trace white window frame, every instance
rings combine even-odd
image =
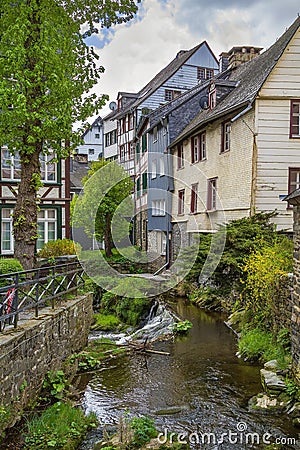
[[[157,176],[157,161],[155,158],[153,161],[152,159],[151,170],[151,179],[155,179]]]
[[[160,199],[156,200],[152,200],[152,206],[151,204],[152,210],[152,216],[156,217],[160,217],[165,216],[166,212],[165,211],[165,199]]]
[[[55,208],[50,208],[46,209],[42,208],[38,214],[43,213],[44,213],[44,217],[38,217],[37,224],[44,224],[44,238],[41,244],[41,238],[37,238],[37,250],[40,250],[43,246],[45,244],[50,241],[58,239],[57,238],[57,209]],[[53,232],[53,230],[49,230],[49,224],[54,224],[54,239],[49,239],[49,235]],[[49,217],[49,212],[55,211],[54,212],[54,217]]]
[[[1,253],[4,254],[12,254],[14,251],[13,226],[13,219],[12,215],[13,213],[13,209],[11,208],[3,208],[1,212]],[[10,238],[9,241],[4,241],[4,232],[5,232],[4,228],[4,224],[9,224],[10,231],[9,229]],[[3,247],[3,243],[5,242],[9,242],[10,249],[4,249]],[[9,217],[3,217],[3,213],[4,209],[9,211]]]
[[[159,169],[160,175],[161,177],[165,175],[165,160],[164,156],[161,156],[160,159],[160,171]]]

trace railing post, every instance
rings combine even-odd
[[[17,312],[16,313],[14,316],[14,328],[17,328],[18,318],[18,312],[19,294],[19,273],[16,273],[15,282],[15,293],[13,303],[13,310]]]
[[[37,281],[35,291],[35,303],[36,301],[35,308],[35,316],[37,319],[38,315],[38,307],[39,291],[39,282],[40,274],[40,270],[38,267],[37,272]]]
[[[55,309],[55,297],[54,299],[55,287],[54,283],[55,277],[55,266],[52,266],[51,271],[52,275],[51,273],[52,281],[52,287],[51,291],[52,293],[52,297],[51,301],[52,309]]]

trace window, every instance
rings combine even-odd
[[[125,160],[125,145],[121,145],[120,148],[120,160],[123,161]]]
[[[185,194],[185,190],[183,189],[178,191],[178,214],[180,215],[184,214],[184,208]]]
[[[206,159],[206,132],[204,132],[200,134],[200,159],[201,161]]]
[[[13,218],[12,220],[13,209],[4,208],[6,209],[2,209],[1,216],[2,216],[1,231],[1,253],[13,253],[14,248],[13,241]]]
[[[160,176],[164,176],[165,174],[165,167],[164,160],[164,156],[160,157]]]
[[[192,137],[191,155],[191,159],[192,163],[198,162],[199,160],[199,136],[196,136]]]
[[[231,132],[231,122],[229,121],[222,124],[222,135],[221,150],[221,154],[230,150]]]
[[[300,189],[300,168],[289,168],[289,180],[288,193],[290,193],[297,189]]]
[[[161,255],[166,255],[167,246],[167,242],[166,235],[163,231],[161,234]]]
[[[125,133],[127,131],[126,122],[126,117],[125,117],[121,119],[121,133]]]
[[[142,137],[142,153],[146,152],[147,150],[147,134],[144,134]]]
[[[95,133],[95,137],[96,139],[100,139],[100,134],[99,133]]]
[[[147,172],[144,172],[142,175],[142,188],[144,194],[147,190]]]
[[[91,148],[89,149],[88,150],[89,155],[94,155],[95,151],[95,150]]]
[[[132,141],[131,143],[130,141],[128,144],[128,159],[130,159],[134,158],[133,145]]]
[[[1,148],[1,176],[2,180],[20,180],[21,174],[21,165],[19,155],[17,151],[14,156],[10,154],[7,148]],[[40,155],[41,180],[48,182],[55,182],[57,179],[57,163],[54,161],[55,157],[52,153],[48,155]]]
[[[197,211],[197,206],[198,188],[198,184],[193,184],[191,188],[191,199],[190,212],[192,213],[196,213]]]
[[[139,177],[136,182],[136,186],[137,196],[138,198],[141,194],[141,180]]]
[[[105,146],[107,147],[116,143],[116,130],[114,130],[110,132],[106,134],[105,135]]]
[[[153,200],[152,203],[152,216],[165,216],[165,200],[163,199],[159,199],[161,200]]]
[[[207,205],[207,210],[216,210],[217,202],[217,178],[213,178],[208,180],[208,186]]]
[[[205,131],[200,134],[196,136],[192,137],[191,144],[192,142],[191,149],[191,159],[192,163],[195,163],[206,159],[206,133]]]
[[[209,108],[212,109],[216,106],[216,90],[215,88],[213,89],[209,92],[208,100]]]
[[[48,155],[40,155],[41,180],[42,180],[46,182],[51,182],[56,181],[57,177],[56,169],[57,165],[54,161],[55,156],[52,154]]]
[[[57,239],[57,226],[56,209],[43,209],[39,211],[38,215],[37,230],[38,234],[37,245],[37,250],[41,249],[45,243]]]
[[[129,114],[128,117],[128,130],[132,130],[134,127],[134,119],[133,114]]]
[[[212,79],[214,76],[214,70],[212,69],[206,69],[206,79]]]
[[[205,80],[212,79],[214,76],[214,70],[209,68],[199,67],[197,67],[197,76],[198,80],[204,81]]]
[[[177,168],[180,169],[184,167],[184,157],[183,144],[179,144],[177,150]]]
[[[300,138],[300,100],[292,100],[291,103],[290,124],[290,138]]]
[[[136,160],[138,161],[140,158],[140,145],[139,141],[136,145]]]
[[[4,181],[5,179],[10,180],[19,180],[21,176],[21,167],[20,160],[18,152],[15,153],[15,155],[11,155],[8,149],[4,147],[4,148],[1,149],[1,177]]]
[[[154,179],[156,178],[157,174],[157,160],[152,160],[151,169],[151,178]]]
[[[153,142],[156,142],[158,139],[158,131],[157,127],[154,127],[153,132]]]
[[[166,89],[165,92],[165,101],[171,101],[177,98],[181,93],[182,92],[178,90],[174,90]]]

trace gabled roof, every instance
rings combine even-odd
[[[128,105],[121,111],[116,114],[115,118],[118,118],[127,113],[131,108],[135,108],[158,89],[161,86],[172,76],[179,70],[182,65],[186,63],[191,56],[200,48],[204,45],[208,47],[217,63],[218,65],[218,62],[206,41],[204,41],[188,51],[182,50],[178,52],[176,57],[164,68],[146,85],[137,93],[138,97],[135,101]]]
[[[236,87],[221,100],[213,110],[206,110],[199,113],[195,118],[171,144],[174,145],[195,131],[199,128],[216,119],[244,108],[248,105],[251,106],[255,99],[259,91],[281,56],[292,38],[300,26],[300,18],[299,16],[287,30],[270,48],[250,61],[240,65],[232,69],[228,69],[217,76],[215,80],[223,79],[237,82]]]
[[[103,123],[103,118],[102,120],[101,116],[98,116],[93,123],[89,126],[87,128],[82,135],[82,137],[85,137],[88,132],[92,130],[95,126],[101,126]]]

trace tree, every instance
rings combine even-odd
[[[106,256],[110,257],[112,254],[113,243],[128,237],[129,225],[128,219],[132,216],[132,200],[130,194],[132,193],[133,183],[129,175],[115,162],[109,162],[103,161],[93,161],[87,176],[82,179],[84,184],[83,195],[74,198],[72,208],[72,223],[73,227],[83,227],[86,234],[90,237],[95,237],[99,241],[104,240]]]
[[[106,101],[106,95],[99,98],[91,90],[98,81],[104,69],[97,64],[98,55],[85,44],[84,38],[98,31],[94,26],[107,27],[130,20],[137,9],[136,0],[20,0],[13,2],[9,0],[1,0],[0,12],[0,145],[6,145],[12,154],[19,154],[21,165],[21,173],[13,219],[15,246],[15,255],[22,263],[25,270],[33,266],[37,232],[38,192],[41,185],[40,155],[54,151],[57,158],[66,158],[72,149],[78,145],[86,119],[97,112]],[[72,126],[76,121],[82,125],[76,132],[72,131]]]

